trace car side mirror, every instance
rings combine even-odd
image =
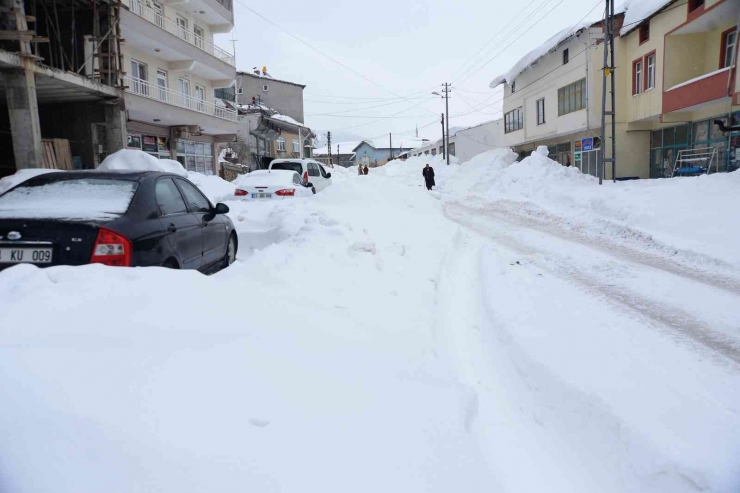
[[[332,175],[331,173],[327,173],[327,177],[329,180],[332,176]]]
[[[218,203],[215,208],[214,212],[217,214],[225,214],[229,213],[230,209],[228,206],[222,203]]]
[[[315,186],[310,182],[309,182],[304,185],[307,188],[312,188]]]

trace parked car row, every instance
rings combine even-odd
[[[235,182],[236,187],[235,196],[242,200],[279,200],[290,198],[309,196],[325,189],[331,185],[331,173],[327,172],[319,162],[306,159],[281,159],[272,162],[268,170],[255,171],[249,174],[239,177]]]
[[[229,207],[221,203],[214,205],[192,182],[177,174],[152,171],[77,171],[48,173],[33,177],[0,195],[0,270],[19,264],[32,264],[42,267],[60,265],[80,265],[98,263],[113,266],[158,266],[176,269],[190,269],[210,274],[235,262],[238,246],[238,238],[233,224],[227,215]],[[331,185],[331,175],[315,160],[275,160],[268,170],[256,171],[238,178],[236,198],[252,200],[269,200],[311,196]]]

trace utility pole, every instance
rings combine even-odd
[[[330,167],[333,167],[333,155],[331,151],[332,147],[331,142],[331,133],[329,130],[327,133],[328,145],[329,163]]]
[[[446,121],[446,137],[445,146],[446,160],[448,166],[450,164],[449,141],[449,94],[451,91],[451,84],[445,82],[445,88],[443,91],[445,95],[446,111],[447,118]]]
[[[614,21],[614,0],[605,0],[606,2],[604,25],[604,58],[603,73],[601,144],[601,165],[598,170],[599,178],[599,185],[603,184],[606,168],[606,163],[611,163],[612,175],[613,182],[616,182],[616,125],[615,82]],[[611,156],[607,157],[606,147],[607,148],[606,132],[607,116],[609,117],[611,128]],[[607,111],[607,78],[610,78],[610,99],[611,109]]]
[[[446,152],[447,154],[445,135],[446,135],[445,128],[445,115],[443,112],[441,116],[442,131],[443,151],[443,159],[447,158],[446,157]]]
[[[389,133],[390,145],[390,161],[394,160],[393,159],[393,150],[392,137],[392,133]]]

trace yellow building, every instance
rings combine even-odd
[[[713,121],[722,120],[727,126],[740,124],[740,82],[736,76],[738,29],[740,17],[740,0],[668,0],[651,14],[635,19],[628,10],[617,42],[617,163],[629,163],[629,168],[638,169],[640,178],[671,176],[678,160],[678,167],[689,166],[691,158],[700,156],[712,159],[712,171],[731,171],[740,168],[740,132],[724,133]]]

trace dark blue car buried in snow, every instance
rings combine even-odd
[[[0,195],[0,270],[22,263],[34,264],[40,267],[97,263],[113,266],[161,266],[176,269],[190,269],[211,273],[234,263],[239,242],[233,224],[226,214],[230,209],[224,204],[213,205],[194,184],[179,175],[157,172],[114,172],[80,171],[50,173],[36,176]]]

